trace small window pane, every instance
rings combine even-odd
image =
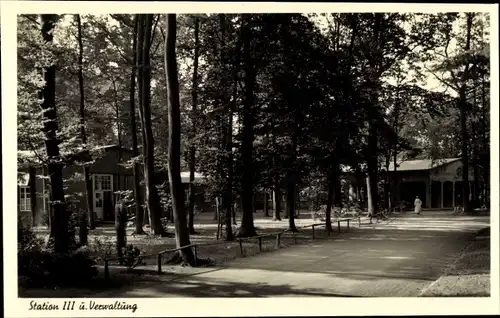
[[[31,196],[29,187],[20,187],[19,190],[19,194],[20,198],[19,203],[19,207],[21,211],[31,211]]]

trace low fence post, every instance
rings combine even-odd
[[[296,232],[292,232],[294,241],[294,244],[297,244],[297,241]]]
[[[279,250],[280,246],[280,239],[281,233],[278,233],[276,236],[276,248],[278,248]]]
[[[258,237],[259,251],[260,253],[262,250],[262,237]]]
[[[347,232],[351,231],[350,230],[350,221],[351,220],[347,219]]]
[[[240,250],[240,254],[243,258],[244,255],[243,250],[242,241],[241,239],[237,240],[239,241]]]
[[[338,221],[338,232],[340,235],[340,221]]]
[[[196,267],[197,265],[197,245],[195,245],[193,246],[194,252],[194,263]]]
[[[312,228],[312,238],[314,241],[315,237],[315,226],[313,223]]]
[[[109,265],[108,260],[105,260],[104,272],[105,280],[108,280],[109,278]]]
[[[158,254],[158,274],[161,274],[162,270],[161,266],[163,265],[161,265],[162,261],[162,254]]]

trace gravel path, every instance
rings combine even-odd
[[[388,223],[383,222],[369,226],[364,224],[360,229],[356,225],[351,232],[312,241],[305,241],[300,244],[268,253],[259,254],[251,257],[239,258],[213,268],[185,268],[174,270],[164,269],[165,273],[161,275],[148,274],[141,277],[129,285],[118,289],[94,292],[92,297],[252,297],[299,296],[378,297],[414,297],[444,274],[449,267],[459,256],[476,231],[489,224],[489,217],[452,216],[446,213],[429,213],[420,216],[410,215],[403,215]]]

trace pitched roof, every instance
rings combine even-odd
[[[397,171],[407,171],[428,170],[433,169],[437,167],[445,165],[456,161],[461,159],[459,158],[446,158],[444,159],[438,159],[434,160],[430,159],[412,160],[408,160],[399,162],[397,167]],[[394,171],[394,164],[392,161],[389,166],[389,171]]]

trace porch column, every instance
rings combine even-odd
[[[441,208],[444,208],[444,183],[442,180],[440,183],[441,189],[440,204]]]
[[[455,181],[453,181],[452,194],[452,207],[455,208]]]

